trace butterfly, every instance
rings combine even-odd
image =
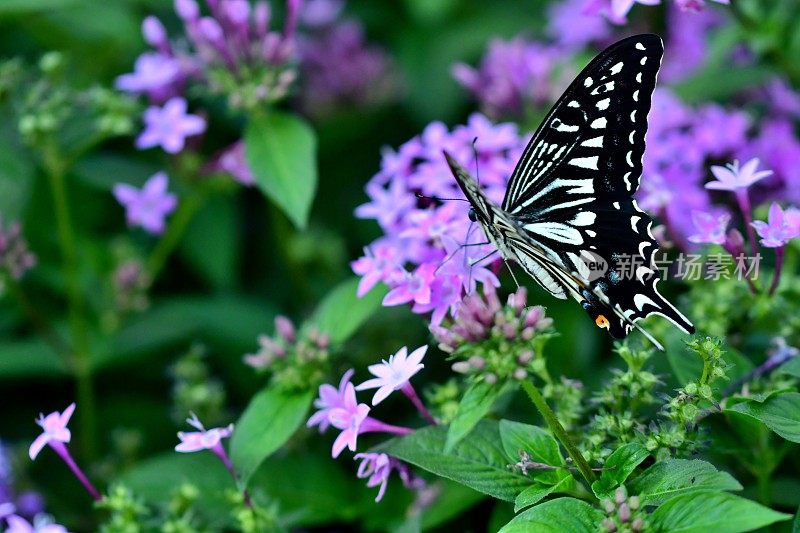
[[[663,43],[657,35],[645,34],[625,38],[604,50],[588,64],[554,105],[529,142],[510,177],[502,205],[496,206],[482,191],[478,182],[445,151],[444,155],[457,182],[471,205],[469,219],[479,222],[486,235],[504,258],[516,261],[542,287],[558,299],[575,298],[599,328],[606,329],[613,338],[623,338],[634,328],[640,329],[660,350],[664,348],[635,322],[652,314],[663,316],[686,333],[694,333],[693,324],[657,291],[659,279],[654,259],[659,246],[650,231],[653,220],[631,198],[639,186],[649,111],[663,52]]]

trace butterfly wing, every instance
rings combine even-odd
[[[657,291],[658,277],[654,262],[657,244],[650,232],[651,218],[636,205],[632,197],[639,185],[649,110],[663,51],[661,39],[657,35],[645,34],[624,39],[603,51],[581,72],[550,111],[526,148],[510,179],[502,207],[509,216],[552,261],[579,275],[586,270],[586,257],[599,257],[608,265],[605,274],[591,281],[587,301],[589,314],[599,315],[602,310],[611,311],[609,331],[618,338],[630,332],[633,322],[652,314],[661,314],[687,333],[694,331],[692,324]]]

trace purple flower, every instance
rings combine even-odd
[[[323,114],[331,108],[339,105],[364,106],[385,102],[394,92],[395,84],[391,76],[391,63],[385,51],[377,46],[366,43],[361,23],[353,21],[345,21],[340,23],[320,28],[300,42],[300,65],[303,84],[301,96],[305,108],[317,114]]]
[[[29,449],[30,460],[35,460],[45,445],[50,446],[53,450],[67,465],[81,483],[97,502],[101,496],[75,462],[65,444],[69,443],[71,439],[71,433],[67,425],[76,407],[76,403],[72,403],[61,413],[56,411],[45,416],[41,414],[35,422],[43,429],[43,433],[34,440]]]
[[[300,13],[300,21],[307,26],[314,27],[323,27],[332,24],[339,16],[344,6],[344,0],[306,0]]]
[[[355,389],[352,383],[347,383],[344,392],[342,406],[331,409],[328,418],[330,424],[342,431],[334,442],[332,450],[332,457],[336,458],[346,446],[352,451],[356,450],[357,442],[357,438],[360,432],[361,425],[367,418],[370,408],[367,404],[358,404],[356,400]]]
[[[69,443],[71,439],[71,433],[67,425],[76,407],[76,403],[72,403],[65,409],[63,413],[53,412],[45,416],[41,414],[35,422],[43,429],[43,433],[36,438],[30,446],[29,453],[31,460],[34,460],[45,446],[54,442],[65,443]]]
[[[378,241],[364,249],[365,255],[351,263],[352,270],[362,277],[358,286],[357,295],[360,299],[373,288],[380,281],[389,282],[394,275],[402,271],[401,258],[396,244],[385,241]]]
[[[373,201],[356,207],[355,215],[360,218],[375,218],[384,229],[390,229],[394,227],[399,219],[405,215],[415,204],[415,199],[400,180],[393,180],[387,189],[375,182],[367,184],[367,191]]]
[[[462,64],[457,64],[452,68],[452,73],[456,80],[473,94],[490,116],[510,115],[521,116],[528,105],[541,106],[550,103],[557,97],[563,87],[555,87],[553,76],[556,69],[565,63],[562,51],[555,47],[517,38],[511,41],[494,40],[490,42],[487,52],[478,69]]]
[[[379,281],[386,283],[391,289],[383,305],[413,302],[414,313],[432,313],[432,322],[438,324],[448,312],[452,312],[464,291],[472,291],[477,283],[496,284],[498,280],[489,267],[499,261],[499,256],[494,256],[473,266],[474,261],[486,255],[488,248],[471,246],[460,249],[462,244],[481,242],[484,238],[481,229],[469,221],[467,202],[420,198],[417,194],[447,199],[463,197],[442,155],[443,148],[451,153],[474,174],[479,174],[481,184],[488,196],[498,203],[502,200],[506,182],[522,151],[526,139],[520,136],[514,124],[493,124],[483,115],[473,114],[465,126],[458,126],[451,131],[442,123],[435,122],[428,125],[421,134],[400,146],[397,150],[384,152],[380,170],[367,185],[367,191],[372,201],[358,208],[357,215],[377,219],[385,234],[365,249],[365,255],[351,264],[354,271],[362,277],[358,294],[363,295]]]
[[[181,97],[173,97],[165,103],[163,107],[152,106],[147,109],[144,116],[145,129],[136,140],[137,149],[145,149],[160,145],[166,152],[174,154],[183,150],[186,138],[204,132],[206,127],[205,119],[199,116],[187,114],[187,101]]]
[[[330,425],[330,415],[333,409],[344,407],[345,393],[355,370],[350,369],[342,376],[338,389],[328,384],[324,384],[319,387],[319,396],[314,402],[314,406],[319,410],[311,416],[307,423],[308,428],[318,425],[321,433],[325,432]]]
[[[255,178],[246,160],[244,142],[240,140],[234,143],[224,150],[218,157],[215,164],[211,165],[213,169],[225,172],[229,174],[236,180],[243,185],[252,187],[255,183]]]
[[[782,78],[776,77],[769,81],[766,86],[764,92],[765,92],[764,101],[770,105],[774,113],[779,116],[783,115],[791,117],[796,119],[800,117],[800,94],[796,91]]]
[[[6,272],[12,279],[17,280],[21,279],[25,273],[36,265],[36,256],[28,250],[28,245],[22,234],[22,227],[20,223],[15,221],[5,227],[0,216],[0,271]]]
[[[566,0],[559,2],[552,2],[548,7],[548,23],[547,34],[559,45],[570,50],[577,50],[593,42],[605,41],[611,35],[611,28],[603,17],[584,13],[582,8],[587,0]]]
[[[366,381],[356,387],[357,392],[374,388],[378,389],[372,399],[373,406],[377,405],[390,395],[393,391],[401,389],[424,366],[421,362],[429,346],[425,345],[408,354],[407,348],[403,347],[395,354],[378,364],[370,365],[369,372],[377,377]]]
[[[393,306],[413,301],[419,304],[428,304],[431,300],[431,285],[434,279],[437,265],[433,263],[424,263],[417,268],[413,273],[407,272],[391,291],[383,298],[383,305],[388,306]]]
[[[754,157],[740,168],[737,160],[725,167],[719,166],[712,166],[711,170],[717,180],[705,183],[705,188],[713,190],[724,190],[733,192],[739,189],[744,189],[772,174],[772,170],[757,171],[759,159]]]
[[[121,75],[116,79],[115,86],[122,91],[137,93],[147,93],[153,102],[159,102],[175,95],[174,84],[180,81],[182,76],[181,65],[177,59],[161,53],[148,52],[141,55],[136,60],[133,73]]]
[[[758,221],[751,222],[753,226],[761,238],[760,241],[765,247],[776,248],[784,246],[788,241],[800,235],[798,230],[796,213],[792,213],[792,219],[787,220],[784,211],[777,203],[773,202],[769,210],[768,217],[768,222]]]
[[[701,243],[718,244],[723,245],[726,241],[726,230],[731,218],[729,214],[725,213],[717,215],[701,211],[692,211],[692,220],[698,232],[699,233],[689,236],[689,241],[699,244]]]
[[[173,211],[177,204],[177,197],[173,194],[167,192],[168,178],[164,172],[158,172],[149,178],[141,190],[129,185],[120,183],[115,185],[113,189],[114,196],[126,209],[127,222],[129,226],[140,226],[151,234],[159,234],[163,232],[165,227],[165,217]]]
[[[606,17],[612,22],[616,24],[623,24],[627,22],[626,17],[629,12],[635,3],[646,5],[658,5],[661,0],[587,0],[584,5],[583,9],[583,13],[587,15],[593,15],[600,14]]]
[[[187,419],[187,423],[198,430],[193,432],[178,432],[178,436],[181,442],[174,447],[177,452],[188,453],[204,450],[210,450],[216,453],[222,448],[221,440],[230,437],[234,428],[233,424],[223,427],[214,428],[206,430],[197,417],[195,413],[191,413],[191,417]]]
[[[4,533],[67,533],[67,529],[63,526],[54,523],[50,517],[43,515],[38,515],[32,524],[23,518],[17,515],[11,515],[6,518],[8,526]]]
[[[785,210],[783,214],[785,223],[790,234],[800,235],[800,210],[794,207],[790,207]]]
[[[385,492],[392,469],[392,461],[388,455],[381,453],[359,453],[354,456],[354,459],[362,461],[358,468],[357,477],[361,479],[368,478],[367,485],[369,488],[380,486],[375,502],[379,502],[382,498]]]
[[[767,118],[761,122],[758,134],[753,140],[742,148],[737,155],[741,159],[747,159],[757,156],[763,159],[767,167],[775,171],[774,177],[764,181],[764,185],[772,187],[776,198],[800,203],[800,165],[796,165],[800,157],[800,143],[795,133],[795,124],[787,118]]]

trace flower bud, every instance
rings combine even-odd
[[[495,373],[486,373],[484,377],[484,381],[488,384],[492,385],[497,383],[498,379]]]
[[[161,48],[167,45],[167,33],[165,28],[159,19],[154,16],[147,16],[142,23],[142,33],[146,42],[152,46],[157,48]]]
[[[185,21],[196,20],[199,16],[199,6],[195,0],[175,0],[174,8],[179,17]]]
[[[614,497],[615,501],[617,504],[621,504],[625,502],[626,500],[626,492],[624,488],[622,487],[618,487],[615,491]]]
[[[474,369],[479,370],[483,369],[485,367],[486,363],[485,359],[479,356],[476,355],[469,357],[468,362],[469,366]]]
[[[604,530],[610,533],[613,533],[617,531],[617,527],[615,523],[609,518],[605,518],[602,522],[602,526]]]
[[[613,502],[609,499],[606,499],[602,500],[601,504],[606,512],[610,514],[611,513],[615,511],[616,507]]]
[[[695,382],[691,382],[685,386],[684,391],[689,395],[696,395],[698,391],[698,386]]]
[[[278,315],[275,319],[275,329],[278,334],[285,340],[289,343],[294,343],[296,338],[296,334],[294,326],[291,321],[286,316]]]
[[[620,521],[624,523],[630,521],[631,517],[631,511],[627,503],[622,503],[619,508],[618,514]]]
[[[638,496],[631,496],[628,500],[628,504],[631,510],[636,510],[639,508],[640,504],[640,500]]]
[[[528,375],[526,370],[523,368],[518,367],[514,370],[513,374],[513,378],[519,381],[526,379]]]
[[[520,354],[517,358],[517,362],[522,365],[526,364],[533,359],[534,355],[533,351],[529,350],[526,350],[520,353]]]
[[[453,371],[457,373],[464,374],[470,373],[471,369],[469,362],[465,361],[458,361],[453,363],[451,367]]]
[[[632,531],[637,532],[641,532],[644,528],[644,522],[642,518],[638,517],[631,523],[631,527]]]

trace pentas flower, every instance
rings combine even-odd
[[[69,443],[71,439],[71,433],[67,425],[76,407],[76,403],[72,403],[61,413],[56,411],[45,416],[41,413],[36,422],[44,432],[34,440],[29,449],[29,457],[34,461],[45,445],[53,449],[66,464],[94,499],[99,501],[101,496],[75,462],[65,444]]]
[[[115,197],[126,209],[127,222],[129,226],[139,226],[151,234],[162,234],[165,228],[165,218],[177,207],[177,198],[174,194],[167,192],[168,178],[165,172],[158,172],[149,178],[142,188],[138,189],[128,184],[119,183],[114,186],[112,191]]]
[[[767,83],[764,89],[764,101],[769,104],[773,113],[777,116],[788,116],[796,119],[800,118],[800,93],[793,89],[789,83],[783,78],[775,77]]]
[[[206,1],[211,16],[203,16],[196,0],[175,0],[175,11],[183,22],[185,35],[178,39],[181,43],[188,41],[190,46],[172,46],[162,25],[155,17],[146,17],[142,28],[144,39],[157,51],[144,53],[137,61],[134,73],[121,76],[117,79],[117,87],[125,91],[147,94],[152,103],[161,103],[181,93],[190,81],[210,93],[227,95],[230,105],[249,109],[263,103],[270,103],[285,97],[296,76],[294,68],[290,64],[296,53],[295,35],[300,0],[286,0],[286,20],[281,31],[270,31],[270,8],[268,3],[262,0],[251,6],[247,0]]]
[[[761,121],[759,130],[755,138],[736,153],[740,159],[745,160],[755,157],[762,158],[766,166],[774,171],[774,175],[760,184],[762,189],[768,189],[772,197],[796,203],[800,202],[800,165],[796,165],[800,157],[800,141],[797,136],[794,122],[785,117],[770,117]]]
[[[357,475],[358,478],[368,478],[367,487],[371,488],[376,486],[380,486],[378,493],[375,499],[376,503],[382,499],[385,492],[392,469],[392,462],[388,455],[381,453],[359,453],[354,456],[354,459],[362,461],[358,468]]]
[[[319,410],[308,419],[307,426],[319,425],[320,432],[324,432],[330,425],[342,431],[334,442],[332,449],[332,455],[335,459],[346,447],[352,451],[356,451],[358,435],[368,432],[384,432],[392,434],[402,435],[410,433],[411,429],[387,424],[368,416],[370,409],[368,405],[358,403],[356,399],[356,389],[350,381],[353,371],[346,372],[342,378],[338,390],[329,385],[320,386],[319,397],[314,404]]]
[[[356,450],[357,442],[357,438],[360,432],[362,423],[366,420],[370,410],[369,406],[357,403],[354,386],[349,382],[345,388],[345,392],[343,398],[342,406],[331,409],[328,415],[328,419],[331,425],[342,431],[334,442],[332,450],[332,455],[335,459],[343,450],[346,446],[351,452]]]
[[[29,251],[27,243],[22,234],[22,227],[20,223],[15,221],[5,226],[0,215],[0,271],[5,273],[15,280],[21,279],[25,273],[36,265],[36,257],[33,253]]]
[[[344,404],[345,392],[355,371],[350,368],[342,377],[338,389],[328,384],[324,384],[319,387],[319,394],[318,398],[314,400],[314,407],[319,410],[311,416],[307,422],[308,427],[318,426],[320,433],[324,433],[330,425],[329,417],[332,410],[336,408],[343,408]]]
[[[214,428],[206,430],[197,417],[195,413],[191,413],[191,417],[187,419],[187,423],[198,430],[193,432],[178,432],[178,436],[181,441],[175,448],[177,452],[188,453],[207,449],[219,454],[217,450],[221,449],[221,440],[229,437],[233,432],[234,427],[232,423],[225,427]]]
[[[508,297],[506,305],[502,305],[493,287],[484,285],[484,296],[477,293],[466,296],[457,307],[456,318],[442,326],[431,326],[430,329],[441,350],[451,354],[457,360],[452,366],[455,372],[477,376],[488,383],[511,379],[522,380],[538,369],[536,359],[544,342],[551,336],[552,319],[545,316],[544,308],[540,306],[527,307],[527,290],[522,286]]]
[[[731,218],[729,214],[725,213],[718,215],[701,211],[692,211],[692,218],[693,222],[699,233],[689,236],[689,241],[695,243],[724,244],[726,241],[726,230]]]
[[[583,13],[587,15],[602,15],[615,24],[623,24],[627,22],[627,16],[629,12],[636,3],[652,6],[660,4],[660,0],[586,0],[583,9]]]
[[[696,233],[691,215],[692,211],[713,211],[710,198],[703,186],[707,174],[706,161],[740,151],[748,143],[745,134],[749,122],[748,117],[739,111],[729,111],[713,103],[692,108],[683,103],[677,96],[667,89],[659,88],[654,92],[647,136],[647,148],[643,160],[643,171],[640,188],[636,196],[640,206],[658,216],[668,230],[670,239],[680,248],[684,249],[689,245],[688,236]]]
[[[563,1],[550,3],[548,7],[548,21],[547,32],[549,37],[558,45],[569,50],[580,50],[590,43],[606,41],[611,35],[611,28],[604,18],[591,14],[583,13],[583,7],[587,0],[565,0]]]
[[[146,94],[153,103],[161,103],[180,93],[180,84],[184,77],[183,69],[180,61],[172,56],[154,52],[147,52],[138,57],[134,65],[134,72],[120,76],[116,79],[115,86],[121,91]]]
[[[76,403],[72,403],[62,413],[56,412],[52,412],[45,417],[42,413],[35,422],[43,429],[43,433],[36,438],[30,446],[29,453],[31,460],[35,460],[42,449],[47,445],[51,445],[56,442],[64,444],[70,442],[71,438],[71,433],[67,425],[76,407]]]
[[[485,56],[477,69],[464,64],[456,64],[452,70],[453,75],[459,83],[468,89],[479,102],[487,114],[494,117],[505,116],[522,116],[529,106],[541,106],[553,102],[560,94],[568,73],[562,72],[562,80],[555,80],[554,76],[557,71],[569,70],[564,68],[567,64],[563,51],[557,47],[517,38],[510,41],[494,40],[490,42]]]
[[[666,43],[662,65],[659,75],[659,79],[672,83],[685,79],[695,73],[703,64],[708,56],[709,50],[708,42],[712,30],[721,24],[724,19],[719,10],[704,10],[699,13],[687,12],[674,3],[667,6],[667,28]]]
[[[341,22],[315,26],[310,33],[300,40],[299,48],[301,76],[303,84],[301,93],[302,104],[305,109],[317,115],[324,114],[334,107],[343,105],[358,106],[374,105],[386,101],[395,91],[396,84],[391,76],[391,63],[385,51],[377,46],[366,43],[362,26],[358,21],[346,20]]]
[[[773,171],[769,170],[756,171],[760,163],[758,158],[753,158],[740,167],[738,159],[726,166],[712,166],[711,170],[717,180],[706,183],[705,188],[713,190],[722,190],[734,192],[738,189],[746,188],[768,176],[772,175]]]
[[[487,242],[482,230],[468,219],[469,206],[466,201],[437,200],[430,197],[464,199],[442,154],[442,149],[448,149],[474,175],[479,175],[481,184],[488,196],[498,203],[503,199],[506,183],[526,143],[513,124],[493,125],[484,115],[476,114],[471,116],[467,124],[450,130],[441,123],[432,123],[418,136],[400,146],[397,151],[384,152],[380,170],[367,185],[370,202],[359,207],[356,212],[359,217],[376,219],[385,234],[365,249],[365,255],[351,264],[353,270],[363,278],[359,286],[359,296],[381,281],[391,287],[383,305],[413,304],[412,310],[417,313],[432,313],[432,322],[438,324],[453,308],[465,290],[472,290],[477,283],[496,285],[498,281],[491,269],[500,262],[497,254],[474,265],[475,261],[485,257],[493,250],[490,246],[474,244]],[[461,244],[472,244],[460,251]]]
[[[244,142],[240,140],[227,147],[217,158],[211,165],[211,169],[227,173],[244,186],[251,186],[255,185],[255,178],[246,160]]]
[[[390,395],[394,391],[403,388],[415,374],[425,367],[421,362],[427,350],[427,345],[418,348],[409,354],[407,347],[403,347],[396,353],[380,363],[369,366],[369,372],[377,377],[366,381],[357,386],[356,390],[360,391],[374,388],[378,389],[372,399],[373,406],[377,405]]]
[[[204,132],[206,127],[206,121],[200,116],[187,114],[187,103],[185,99],[180,97],[173,97],[161,107],[153,106],[147,109],[144,115],[145,129],[136,140],[136,148],[143,149],[160,146],[168,153],[174,154],[183,150],[187,138]]]
[[[759,221],[752,222],[752,224],[761,238],[760,243],[767,247],[773,248],[782,247],[792,239],[800,236],[800,223],[797,209],[790,209],[785,212],[777,203],[773,202],[769,210],[767,222]]]
[[[5,518],[9,526],[4,533],[69,533],[64,526],[54,523],[51,517],[44,515],[37,515],[32,524],[19,515],[10,515]]]

